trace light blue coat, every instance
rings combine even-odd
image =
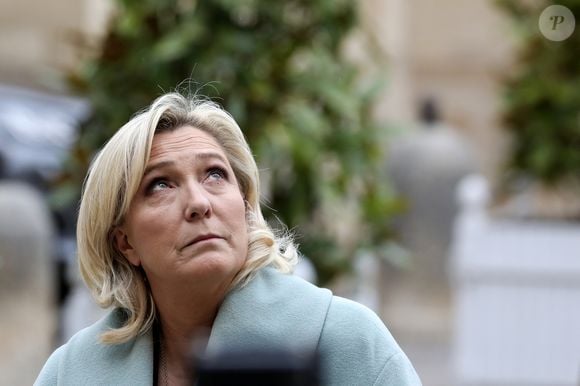
[[[357,303],[335,296],[327,289],[321,289],[295,276],[281,274],[270,268],[263,269],[249,284],[228,294],[219,310],[213,325],[207,348],[208,353],[229,348],[263,348],[280,345],[286,348],[300,350],[318,349],[320,355],[324,385],[374,385],[415,386],[421,383],[411,364],[380,319],[369,309]],[[105,345],[98,342],[100,333],[112,326],[120,326],[123,313],[119,310],[114,310],[103,319],[78,333],[51,355],[34,385],[153,385],[154,354],[153,341],[151,332],[120,345]]]

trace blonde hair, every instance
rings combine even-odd
[[[122,127],[108,142],[93,161],[85,180],[77,225],[78,257],[82,278],[101,307],[115,306],[125,310],[126,320],[122,326],[105,332],[101,337],[102,342],[111,344],[122,343],[148,331],[156,318],[156,308],[146,281],[140,268],[131,265],[115,246],[113,235],[115,227],[121,224],[140,183],[149,158],[154,134],[174,130],[184,126],[192,126],[211,134],[222,147],[232,167],[242,194],[247,202],[248,242],[248,254],[242,268],[234,279],[230,288],[247,283],[260,268],[270,265],[283,272],[291,272],[297,260],[296,249],[290,237],[283,235],[276,236],[263,217],[260,207],[260,194],[258,168],[241,130],[231,115],[212,102],[186,97],[178,93],[168,93],[156,99],[148,109],[138,114]]]

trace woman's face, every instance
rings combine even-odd
[[[153,140],[151,155],[137,193],[132,201],[124,222],[115,232],[117,247],[134,266],[142,266],[153,290],[167,288],[172,285],[178,285],[182,288],[201,286],[207,290],[227,288],[235,275],[240,270],[247,255],[248,241],[244,199],[231,166],[222,148],[213,137],[205,132],[190,126],[185,126],[170,132],[157,133]]]

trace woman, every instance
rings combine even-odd
[[[416,385],[421,384],[410,363],[377,316],[361,305],[332,295],[328,290],[318,288],[289,274],[297,259],[296,249],[288,238],[275,237],[260,211],[258,169],[240,128],[229,114],[209,102],[194,100],[172,93],[158,98],[148,110],[134,117],[115,134],[95,159],[86,179],[79,214],[77,232],[79,261],[82,277],[100,305],[114,308],[108,316],[79,333],[52,354],[37,379],[37,384],[153,384],[166,385],[191,384],[188,356],[192,340],[207,331],[209,335],[205,348],[207,355],[224,350],[282,347],[295,350],[317,350],[321,359],[323,383],[329,385]]]

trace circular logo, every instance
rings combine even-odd
[[[575,29],[575,18],[572,12],[567,7],[559,5],[551,5],[542,12],[539,19],[539,28],[542,34],[548,39],[552,41],[562,41],[571,36]]]

